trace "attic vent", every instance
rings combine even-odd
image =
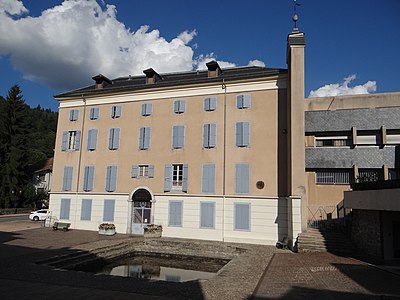
[[[206,64],[206,65],[208,69],[208,77],[219,77],[217,76],[221,75],[222,71],[217,61],[211,61],[207,63]]]
[[[95,87],[96,89],[100,89],[106,86],[107,85],[112,84],[112,81],[103,75],[101,74],[100,74],[93,77],[92,78],[94,81],[95,79]]]
[[[143,72],[146,76],[146,84],[152,84],[158,81],[162,80],[162,78],[154,69],[150,68],[149,69],[143,70]]]

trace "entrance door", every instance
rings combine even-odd
[[[132,223],[132,234],[140,235],[144,235],[144,228],[146,225],[151,223],[151,194],[147,190],[143,189],[139,189],[133,194],[132,198],[133,202]]]

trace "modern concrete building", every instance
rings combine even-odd
[[[308,206],[308,213],[309,225],[316,225],[319,221],[343,216],[344,211],[343,200],[345,191],[350,191],[352,182],[358,181],[399,179],[400,164],[398,151],[400,143],[400,93],[385,93],[379,94],[344,96],[321,98],[309,98],[305,100],[305,113],[306,159],[305,163],[307,180]]]
[[[114,223],[119,233],[142,234],[145,224],[163,225],[163,236],[250,243],[273,244],[287,235],[292,242],[307,224],[307,205],[304,157],[304,34],[295,29],[288,37],[287,58],[288,70],[262,67],[245,67],[221,69],[215,61],[208,63],[205,71],[159,74],[151,68],[144,71],[145,76],[129,76],[111,80],[100,74],[94,77],[95,85],[57,95],[59,110],[52,189],[50,199],[50,207],[54,217],[71,223],[71,228],[97,230],[99,224],[105,222]]]

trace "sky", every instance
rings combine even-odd
[[[216,59],[222,68],[227,67],[252,65],[286,69],[286,45],[287,35],[293,28],[294,0],[204,0],[200,1],[168,0],[137,1],[119,0],[0,0],[0,95],[6,97],[9,88],[15,84],[20,86],[26,103],[32,107],[39,106],[57,111],[58,104],[53,95],[92,84],[91,77],[100,73],[111,79],[131,75],[143,75],[142,70],[152,67],[159,73],[204,69],[206,61]],[[400,0],[297,0],[296,10],[299,17],[296,25],[306,36],[305,63],[305,97],[314,97],[355,94],[391,92],[400,92],[400,57],[399,53],[400,45]]]

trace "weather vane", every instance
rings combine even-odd
[[[301,6],[301,5],[297,0],[293,0],[294,10],[294,14],[292,18],[292,19],[294,22],[294,27],[297,28],[297,22],[299,18],[297,14],[297,6]]]

